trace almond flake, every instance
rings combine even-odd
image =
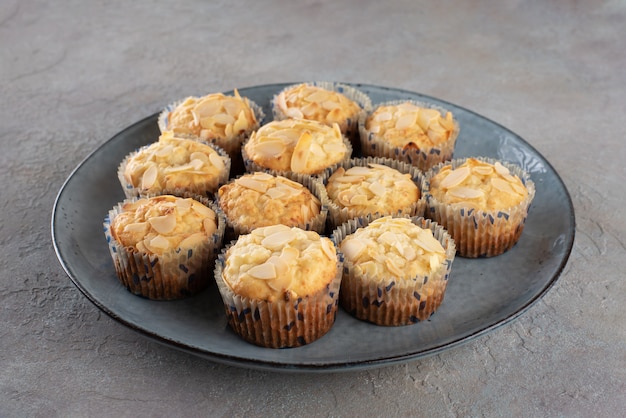
[[[439,241],[434,238],[432,234],[428,231],[424,230],[424,232],[419,234],[419,236],[413,241],[418,245],[426,251],[434,253],[442,253],[444,250]]]
[[[256,279],[267,280],[275,279],[277,276],[276,268],[274,264],[270,263],[265,263],[263,264],[254,266],[247,271],[248,274]]]
[[[182,248],[192,248],[196,247],[202,243],[206,238],[205,234],[201,232],[197,232],[187,237],[179,243],[179,247]]]
[[[398,267],[391,259],[387,258],[384,261],[385,265],[389,271],[393,274],[398,277],[402,277],[403,276],[403,272]]]
[[[511,174],[510,173],[510,171],[504,166],[499,162],[495,162],[494,167],[496,172],[501,175],[503,176]]]
[[[470,170],[467,166],[463,166],[451,171],[441,182],[440,186],[443,188],[451,188],[456,186],[462,183],[470,174]]]
[[[489,165],[480,165],[472,168],[472,172],[473,172],[480,175],[486,176],[491,175],[494,171],[493,167]]]
[[[148,224],[144,222],[138,222],[134,223],[130,223],[124,226],[124,232],[133,233],[144,234],[147,232],[148,228]]]
[[[279,276],[287,274],[289,267],[288,263],[285,259],[280,257],[276,255],[272,255],[267,261],[266,263],[274,265],[276,271],[276,275]]]
[[[441,263],[440,259],[436,254],[432,254],[430,257],[429,262],[431,270],[433,271],[437,269]]]
[[[290,230],[291,229],[287,226],[282,224],[278,224],[274,225],[258,229],[257,231],[263,235],[265,237],[267,237],[276,233]]]
[[[157,237],[152,238],[149,242],[150,247],[163,250],[168,248],[170,244],[168,240],[164,237],[160,235],[155,236]]]
[[[368,186],[369,190],[377,196],[379,197],[384,195],[386,190],[385,186],[376,180],[374,183],[372,183]]]
[[[203,217],[213,219],[215,219],[216,216],[214,211],[201,203],[191,199],[192,201],[192,209],[197,213]]]
[[[355,206],[362,205],[367,205],[368,201],[368,199],[366,195],[362,194],[358,194],[353,196],[350,200],[350,205]]]
[[[204,163],[202,160],[198,159],[192,159],[190,162],[190,166],[196,171],[201,171],[199,170],[203,167]]]
[[[141,188],[144,189],[148,189],[153,186],[156,181],[158,172],[157,167],[153,164],[151,164],[144,172],[142,177],[142,181]]]
[[[315,155],[322,158],[326,157],[326,153],[322,147],[317,143],[313,142],[310,147],[310,152]]]
[[[234,117],[227,114],[219,113],[221,114],[217,114],[213,115],[212,119],[218,124],[226,125],[233,124],[236,120]]]
[[[296,233],[290,229],[277,232],[264,238],[261,243],[264,247],[272,249],[282,247],[292,241],[296,238]]]
[[[243,187],[254,190],[260,193],[266,193],[268,186],[267,184],[253,179],[247,176],[243,176],[235,180],[235,183]]]
[[[418,116],[414,113],[409,113],[398,118],[395,124],[395,128],[400,130],[408,128],[414,125],[416,120],[416,116]]]
[[[277,187],[273,187],[268,189],[265,193],[266,195],[272,199],[280,199],[286,196],[287,194],[285,191]]]
[[[328,100],[331,96],[332,98],[332,92],[319,88],[313,88],[315,87],[308,89],[314,91],[303,99],[306,101],[309,102],[322,102]]]
[[[334,246],[331,241],[327,238],[322,237],[321,240],[321,246],[322,250],[327,257],[332,260],[336,260],[336,251]]]
[[[173,151],[175,147],[173,145],[169,144],[168,145],[161,147],[155,152],[155,155],[158,157],[164,157],[169,155]]]
[[[367,167],[359,166],[354,166],[350,168],[345,172],[346,175],[357,176],[366,176],[371,174],[371,169]]]
[[[298,108],[288,108],[284,110],[285,115],[291,118],[300,119],[302,119],[304,115],[303,114]]]
[[[190,161],[195,160],[200,160],[204,162],[208,162],[209,161],[209,157],[206,153],[202,152],[193,152],[189,155],[189,159]]]
[[[348,260],[353,261],[357,259],[360,255],[366,248],[366,245],[356,239],[350,239],[344,240],[341,244],[341,250]]]
[[[242,110],[239,114],[238,118],[233,125],[232,129],[234,134],[237,135],[241,133],[246,131],[249,127],[249,123],[248,119],[247,119],[244,111]]]
[[[313,141],[310,132],[304,131],[298,140],[293,152],[290,166],[291,170],[297,173],[303,173],[306,169],[306,163],[308,159],[309,153],[310,148]]]
[[[275,140],[271,141],[266,141],[257,143],[254,147],[254,151],[264,156],[278,156],[282,154],[286,149],[286,145],[280,140]]]
[[[291,247],[286,247],[282,249],[280,257],[283,260],[287,263],[288,263],[292,262],[296,260],[300,257],[300,252],[297,248]]]
[[[170,214],[162,216],[153,217],[148,219],[148,221],[152,227],[160,234],[167,234],[172,231],[175,227],[177,222],[176,221],[176,216],[174,213],[170,213]]]
[[[474,189],[467,187],[457,187],[447,190],[451,195],[459,198],[468,199],[480,198],[480,197],[484,196],[484,192],[480,190]]]
[[[194,107],[191,111],[193,115],[199,119],[199,120],[207,117],[212,116],[219,112],[222,106],[221,101],[217,100],[203,100],[194,106]]]
[[[286,274],[284,275],[277,276],[274,280],[268,280],[267,283],[269,287],[276,291],[282,292],[287,290],[290,286],[291,282],[291,276],[290,276]]]
[[[518,183],[510,183],[510,184],[516,192],[520,195],[526,195],[527,193],[527,189],[523,186]]]
[[[500,178],[492,178],[491,181],[491,185],[496,189],[503,192],[510,194],[516,194],[510,183]]]
[[[346,183],[350,183],[350,184],[354,183],[358,183],[364,180],[364,176],[347,175],[345,176],[336,176],[338,177],[333,176],[332,180],[328,182]]]
[[[327,143],[323,144],[323,148],[326,153],[330,153],[343,154],[348,150],[343,142],[338,142],[336,143]]]
[[[424,131],[428,131],[429,127],[430,127],[432,122],[441,116],[437,110],[433,109],[424,108],[420,108],[418,115],[417,122]]]
[[[327,100],[321,103],[322,108],[328,111],[331,111],[335,109],[340,107],[341,105],[337,103],[330,100]]]

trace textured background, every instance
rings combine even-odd
[[[626,407],[626,328],[624,324],[626,249],[624,116],[626,112],[626,5],[623,1],[485,2],[366,1],[228,2],[179,1],[175,5],[153,0],[94,2],[79,1],[3,0],[0,4],[0,166],[2,213],[0,223],[0,416],[291,416],[416,416],[615,416]],[[367,83],[418,91],[476,111],[521,135],[549,160],[562,177],[572,195],[577,217],[576,243],[565,271],[550,292],[519,319],[463,346],[420,360],[385,368],[336,374],[286,375],[223,366],[156,344],[115,322],[92,305],[72,284],[58,264],[50,239],[50,216],[56,193],[73,168],[95,148],[123,128],[183,96],[261,84],[315,79]]]

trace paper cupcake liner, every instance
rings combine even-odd
[[[242,156],[246,172],[250,173],[257,172],[266,172],[285,176],[289,174],[303,174],[301,173],[295,173],[289,170],[276,170],[261,165],[251,159],[245,148],[248,138],[241,147],[241,156]],[[347,149],[345,156],[341,161],[323,168],[315,173],[305,175],[315,176],[324,181],[325,174],[328,169],[332,169],[337,167],[341,164],[350,160],[353,153],[353,148],[351,143],[344,135],[343,142]]]
[[[276,94],[271,101],[271,107],[274,120],[281,120],[290,118],[276,105],[276,99],[279,94],[301,84],[305,84],[319,87],[331,91],[337,92],[342,94],[357,104],[360,108],[361,112],[353,118],[349,118],[339,124],[342,133],[351,141],[353,148],[360,147],[359,138],[358,122],[362,115],[369,111],[373,105],[368,95],[354,87],[342,83],[323,81],[315,81],[313,82],[298,83],[287,86]]]
[[[492,164],[498,161],[510,171],[512,175],[519,177],[529,194],[519,205],[502,210],[490,211],[476,210],[458,205],[451,205],[440,202],[430,193],[430,179],[434,176],[445,166],[449,164],[454,168],[463,164],[468,158],[455,159],[447,163],[442,163],[432,168],[425,176],[422,186],[422,192],[426,198],[427,206],[425,214],[429,218],[444,226],[455,240],[459,256],[470,258],[497,256],[511,249],[518,241],[523,231],[530,206],[535,194],[535,186],[528,173],[516,165],[486,157],[474,157],[478,160]]]
[[[122,161],[118,167],[117,176],[126,197],[130,198],[138,196],[145,196],[159,194],[169,194],[181,197],[188,194],[209,195],[216,193],[219,188],[229,180],[231,168],[231,158],[222,148],[215,144],[209,143],[203,140],[198,142],[208,145],[217,152],[224,162],[225,168],[220,174],[215,187],[210,187],[210,185],[200,185],[190,184],[185,187],[169,188],[166,187],[158,190],[144,190],[139,187],[134,187],[134,185],[127,181],[124,174],[128,161],[133,157],[150,146],[150,144],[144,146],[128,154]]]
[[[395,100],[386,102],[380,103],[370,112],[361,115],[358,124],[361,150],[364,156],[373,156],[384,157],[403,161],[417,167],[424,172],[429,170],[433,166],[439,163],[451,160],[453,156],[456,141],[460,131],[458,121],[454,119],[455,128],[446,142],[429,147],[425,147],[420,149],[414,148],[406,148],[398,147],[391,144],[365,128],[365,123],[367,118],[377,107],[387,105],[395,105],[408,102],[424,108],[436,109],[445,116],[448,110],[435,104],[411,100]]]
[[[323,202],[327,201],[327,197],[324,186],[316,177],[303,174],[293,173],[285,173],[267,172],[271,175],[284,177],[303,185],[320,201],[320,213],[303,224],[294,225],[286,224],[291,227],[295,226],[305,230],[315,231],[319,234],[324,234],[328,211],[328,206]],[[245,225],[232,220],[224,210],[227,225],[233,230],[233,234],[229,234],[229,238],[235,239],[240,235],[250,233],[255,227],[249,225]],[[216,192],[215,196],[216,204],[221,207],[219,203],[219,196]],[[244,175],[240,175],[230,181],[233,182]]]
[[[418,201],[408,207],[397,210],[393,212],[384,211],[367,214],[359,214],[351,212],[348,208],[344,208],[333,202],[326,192],[328,211],[328,218],[330,226],[333,229],[351,219],[359,217],[367,217],[371,220],[389,215],[398,215],[406,217],[423,216],[426,208],[426,202],[421,190],[421,184],[423,179],[423,175],[419,169],[401,161],[387,158],[371,157],[366,157],[362,158],[354,158],[326,170],[320,177],[326,187],[329,179],[335,171],[341,167],[347,170],[354,166],[366,166],[371,163],[384,165],[394,169],[404,174],[410,174],[413,181],[420,191],[420,197]]]
[[[320,338],[330,330],[335,321],[338,305],[338,299],[343,261],[338,261],[336,275],[330,283],[315,293],[290,300],[278,300],[271,302],[243,297],[234,293],[222,278],[222,273],[225,263],[225,255],[230,245],[219,256],[215,264],[214,276],[223,301],[227,319],[232,330],[250,343],[267,348],[291,348],[308,344]]]
[[[112,236],[110,228],[113,221],[122,211],[122,205],[128,202],[135,202],[138,198],[126,199],[110,210],[103,223],[104,231],[117,276],[122,285],[132,293],[153,300],[169,300],[182,299],[196,294],[208,286],[211,281],[211,276],[215,261],[222,246],[226,222],[222,212],[206,198],[197,195],[195,199],[214,210],[217,216],[217,230],[211,237],[198,246],[187,251],[179,251],[173,250],[160,257],[154,254],[149,254],[139,251],[133,247],[125,247]]]
[[[454,241],[444,228],[431,220],[420,217],[410,217],[413,223],[423,228],[433,231],[434,236],[442,245],[446,252],[446,259],[437,270],[428,276],[419,276],[404,280],[382,277],[369,277],[359,274],[354,270],[351,262],[345,259],[340,294],[340,305],[349,313],[359,319],[383,326],[393,326],[410,325],[428,319],[439,307],[443,300],[456,250]],[[331,238],[339,249],[342,241],[359,228],[368,226],[371,220],[366,218],[352,219],[338,227],[333,233]]]
[[[205,139],[196,135],[182,134],[175,134],[180,137],[200,141],[206,141],[217,145],[225,151],[229,155],[232,160],[238,160],[242,143],[246,140],[250,133],[256,130],[262,125],[265,115],[261,107],[252,100],[246,97],[242,96],[240,97],[247,99],[250,107],[255,115],[256,123],[245,132],[230,138],[219,138]],[[168,116],[177,106],[184,102],[185,98],[167,105],[163,111],[159,114],[158,121],[159,128],[162,133],[168,131]]]

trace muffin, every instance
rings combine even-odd
[[[325,169],[350,158],[352,151],[350,143],[343,136],[337,124],[330,126],[314,121],[287,119],[286,120],[269,122],[251,134],[249,139],[242,148],[242,154],[248,172],[270,170],[283,173],[288,172],[300,174],[317,175]]]
[[[423,175],[414,167],[396,160],[369,157],[353,159],[337,167],[325,182],[329,209],[329,217],[333,228],[352,218],[369,216],[373,218],[388,215],[402,214],[408,216],[422,216],[424,211],[425,202],[421,197],[420,185]]]
[[[236,242],[221,254],[216,264],[215,279],[222,297],[229,325],[236,333],[249,342],[263,347],[280,348],[301,346],[315,341],[328,332],[334,323],[337,309],[342,264],[330,239],[323,237],[312,231],[305,231],[296,227],[290,228],[283,224],[254,229],[250,234],[240,236]]]
[[[424,171],[441,162],[451,160],[459,131],[459,126],[452,113],[435,105],[414,101],[391,101],[382,103],[375,107],[371,113],[362,116],[359,122],[361,148],[364,155],[384,157],[397,159],[413,165]]]
[[[219,186],[227,182],[229,177],[231,162],[229,157],[223,150],[216,146],[188,139],[178,138],[171,132],[166,132],[160,136],[159,141],[143,147],[127,156],[120,165],[118,169],[118,177],[127,197],[154,194],[171,194],[179,196],[188,193],[204,195],[215,193]]]
[[[328,82],[314,82],[310,83],[304,83],[288,86],[274,96],[271,103],[274,120],[280,120],[290,118],[312,120],[332,126],[338,124],[343,134],[351,140],[358,142],[358,121],[362,113],[371,108],[371,101],[366,94],[350,86],[338,83]]]
[[[158,121],[161,132],[172,131],[176,136],[202,140],[217,144],[233,158],[239,154],[242,142],[246,139],[251,132],[259,127],[264,115],[261,108],[248,98],[240,96],[235,88],[233,96],[215,93],[200,97],[188,97],[181,101],[168,106],[161,114]]]
[[[442,227],[431,221],[421,217],[403,218],[394,218],[387,216],[371,221],[361,218],[351,220],[335,230],[333,237],[344,257],[344,266],[340,294],[340,304],[347,311],[358,318],[379,325],[390,326],[407,325],[428,319],[442,303],[455,253],[454,241]]]
[[[450,163],[437,165],[427,174],[422,187],[427,203],[426,215],[445,227],[455,240],[459,255],[466,257],[489,257],[499,255],[512,248],[518,241],[522,233],[530,205],[535,193],[535,187],[529,175],[518,166],[488,158],[453,159]]]
[[[225,225],[223,215],[217,214],[206,199],[183,198],[170,195],[128,199],[114,207],[105,219],[104,230],[117,275],[121,283],[132,293],[154,300],[166,300],[179,299],[198,293],[210,283],[215,258],[221,246]]]
[[[327,211],[326,207],[322,207],[320,199],[322,186],[320,182],[310,176],[297,176],[305,185],[285,177],[262,172],[257,172],[249,174],[245,174],[220,187],[218,194],[218,203],[225,215],[228,223],[238,234],[246,234],[259,227],[281,224],[291,227],[297,226],[303,229],[316,231],[322,233],[325,226]]]

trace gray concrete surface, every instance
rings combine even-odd
[[[164,2],[153,0],[94,2],[79,1],[3,0],[0,4],[0,164],[2,213],[0,227],[0,417],[296,416],[618,416],[626,407],[626,335],[624,303],[626,296],[626,207],[624,123],[626,112],[626,3],[620,1],[489,2],[339,1]],[[572,255],[559,281],[540,302],[515,321],[472,342],[431,357],[379,369],[332,374],[296,375],[249,370],[216,364],[152,342],[103,314],[74,287],[57,261],[50,239],[50,217],[55,195],[73,168],[91,151],[126,126],[161,109],[166,103],[187,95],[269,83],[315,79],[369,83],[417,91],[466,107],[506,126],[526,139],[554,165],[572,194],[577,217],[577,233]]]

